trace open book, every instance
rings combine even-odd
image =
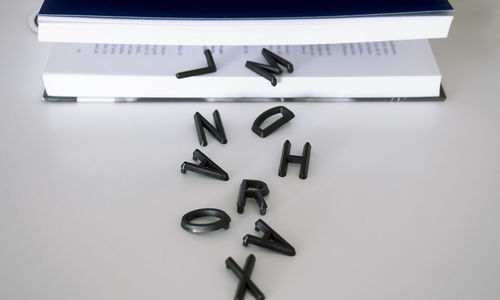
[[[362,97],[438,97],[440,92],[441,76],[428,40],[318,45],[264,46],[294,64],[294,73],[285,72],[278,76],[278,85],[272,86],[268,81],[245,67],[246,60],[267,63],[261,53],[263,46],[209,46],[217,67],[217,72],[200,76],[178,79],[175,73],[207,66],[203,51],[208,47],[196,46],[186,46],[103,44],[54,44],[43,77],[48,96],[79,97],[124,97],[225,98],[229,97],[246,98]]]

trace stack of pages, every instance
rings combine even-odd
[[[74,97],[84,99],[151,98],[402,98],[414,99],[440,97],[441,75],[427,39],[446,37],[453,18],[451,5],[445,0],[390,0],[310,1],[256,0],[247,3],[225,0],[214,1],[192,0],[178,2],[151,0],[134,1],[90,0],[45,0],[39,14],[39,40],[54,43],[43,77],[47,96],[51,99]],[[247,60],[267,64],[261,52],[264,47],[294,64],[294,72],[278,75],[278,84],[274,85],[245,66]],[[207,48],[211,51],[218,71],[209,74],[178,79],[176,73],[208,66],[204,53]]]

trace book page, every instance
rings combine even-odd
[[[44,73],[74,74],[173,76],[182,71],[205,67],[206,61],[203,51],[208,48],[212,52],[217,68],[217,72],[203,76],[229,77],[258,76],[244,66],[247,60],[268,64],[261,53],[262,47],[270,50],[293,63],[295,72],[285,75],[291,77],[299,77],[378,76],[420,76],[439,75],[439,70],[435,61],[428,40],[413,40],[411,41],[397,41],[343,44],[284,46],[212,46],[208,47],[196,46],[131,45],[103,44],[54,44]]]

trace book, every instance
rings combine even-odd
[[[48,95],[63,97],[97,97],[205,98],[277,98],[348,97],[352,98],[437,97],[440,93],[441,76],[428,40],[399,41],[316,45],[277,45],[265,47],[293,63],[294,67],[293,73],[284,72],[278,76],[278,84],[274,87],[267,80],[245,67],[246,60],[267,64],[261,53],[263,46],[189,46],[102,44],[54,44],[43,75],[44,84]],[[207,63],[203,53],[206,48],[211,50],[218,70],[214,73],[180,79],[175,76],[178,72],[205,67]]]
[[[127,0],[123,1],[103,0],[45,0],[39,13],[39,40],[50,42],[180,45],[290,45],[344,43],[397,40],[441,38],[447,36],[453,17],[452,13],[453,9],[447,0],[339,0],[335,1],[263,0],[244,1],[222,0],[213,1],[203,0],[170,1],[150,0]]]

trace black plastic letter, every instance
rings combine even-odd
[[[296,253],[294,247],[292,246],[267,224],[263,220],[259,219],[255,224],[255,230],[263,232],[264,235],[262,237],[258,237],[251,235],[247,234],[243,239],[243,245],[248,247],[248,244],[253,244],[265,248],[287,255],[291,256],[295,256]]]
[[[227,230],[229,228],[231,220],[229,216],[223,211],[219,209],[211,208],[204,208],[191,211],[185,214],[182,218],[181,222],[181,226],[187,231],[194,233],[203,233],[215,231],[223,228]],[[204,217],[215,217],[220,219],[211,223],[201,224],[191,222],[195,219]]]
[[[295,163],[300,164],[300,170],[299,177],[302,179],[306,179],[307,177],[309,165],[311,149],[311,146],[309,142],[306,143],[303,148],[303,152],[302,156],[290,155],[291,143],[287,139],[283,146],[282,155],[280,163],[278,175],[283,178],[287,173],[288,163]]]
[[[222,144],[226,144],[227,140],[221,118],[218,110],[213,111],[213,115],[215,126],[214,126],[198,112],[195,113],[194,118],[197,133],[199,141],[201,146],[205,146],[209,143],[207,143],[206,135],[204,129],[206,129]]]
[[[269,194],[269,189],[266,183],[258,180],[252,180],[244,179],[241,184],[240,187],[239,195],[237,203],[237,212],[241,214],[244,212],[244,208],[246,204],[246,198],[254,198],[258,204],[261,216],[266,214],[267,205],[263,197]]]
[[[233,257],[228,257],[225,262],[227,268],[231,269],[231,270],[238,278],[240,280],[233,300],[243,300],[247,289],[248,289],[255,298],[259,300],[264,300],[265,296],[253,282],[250,278],[252,272],[255,265],[256,258],[252,253],[247,258],[243,270],[239,267],[237,263],[231,258]]]
[[[192,70],[177,73],[176,76],[179,80],[180,79],[193,76],[197,76],[216,72],[216,66],[212,55],[210,50],[208,49],[207,48],[204,52],[208,66],[203,68]]]
[[[288,122],[295,117],[294,113],[285,107],[283,106],[277,106],[266,111],[257,117],[252,126],[252,131],[262,138],[265,138],[284,125]],[[270,125],[264,129],[260,128],[264,121],[274,115],[278,114],[281,113],[282,117],[274,122]]]
[[[259,75],[263,77],[271,82],[272,86],[276,86],[277,82],[276,77],[272,74],[282,74],[282,71],[278,64],[280,64],[286,68],[289,73],[293,73],[293,66],[290,62],[278,55],[274,53],[267,49],[263,48],[262,50],[262,54],[268,63],[268,65],[263,64],[251,61],[247,61],[245,66]]]
[[[198,161],[199,159],[200,163],[198,165],[188,162],[184,162],[181,166],[181,172],[185,174],[187,170],[190,171],[225,181],[229,180],[228,174],[221,168],[200,151],[201,150],[196,149],[193,153],[193,160]]]

